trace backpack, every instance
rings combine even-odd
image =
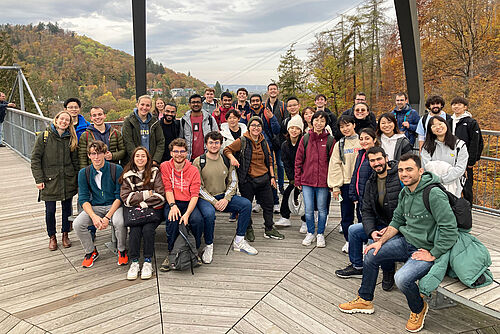
[[[201,172],[202,171],[206,164],[206,153],[205,153],[200,156],[200,174]],[[224,155],[222,154],[223,161],[228,170],[230,169],[230,162],[228,158]]]
[[[334,144],[334,137],[330,135],[327,138],[327,145],[326,143],[327,149],[327,156],[330,157],[330,155],[331,149]],[[304,150],[303,159],[305,162],[306,154],[306,150],[308,143],[309,137],[309,133],[305,133],[303,137],[303,144]],[[341,153],[343,150],[343,144],[342,146],[342,150]],[[339,143],[339,147],[340,149],[340,145]]]
[[[47,143],[49,132],[48,130],[44,130],[43,133],[43,141],[44,145]],[[41,132],[42,134],[42,131],[38,131],[34,133],[37,137]]]
[[[182,222],[179,226],[179,234],[176,239],[173,248],[170,252],[168,256],[171,269],[176,270],[182,270],[191,269],[191,273],[194,275],[193,267],[198,267],[199,265],[197,253],[195,245],[195,240],[194,236],[190,233],[185,225]]]
[[[90,190],[91,189],[90,182],[90,177],[91,165],[85,167],[85,172],[87,184],[89,191],[90,197],[92,193]],[[116,183],[116,164],[109,162],[110,166],[110,172],[113,183]]]
[[[429,114],[430,113],[427,113],[422,116],[422,125],[424,129],[425,133],[427,131],[426,128],[427,124],[426,120],[427,122],[427,118]],[[445,120],[447,123],[448,125],[448,121],[452,119],[450,115],[448,114],[446,114],[446,116]]]
[[[472,228],[472,209],[470,203],[464,198],[458,198],[453,194],[446,190],[442,184],[438,183],[434,183],[425,187],[423,191],[423,197],[424,205],[428,212],[432,214],[429,201],[429,196],[431,189],[436,187],[440,189],[448,196],[448,200],[454,214],[456,218],[458,228],[465,229],[467,230]]]
[[[240,163],[240,164],[244,163],[242,161],[244,157],[244,153],[246,148],[247,140],[247,138],[243,136],[240,137],[241,145],[241,146],[239,154],[239,159],[237,159]],[[270,154],[268,150],[268,146],[266,140],[264,139],[265,144],[261,144],[262,149],[264,154],[266,167],[267,166],[269,166],[269,162]],[[241,158],[241,162],[240,160]]]

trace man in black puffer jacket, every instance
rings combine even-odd
[[[397,165],[397,161],[388,161],[385,151],[380,147],[371,147],[367,152],[367,156],[370,166],[374,171],[366,183],[362,209],[362,224],[355,224],[350,226],[348,234],[349,244],[349,256],[351,264],[344,269],[335,271],[336,275],[342,278],[348,278],[352,277],[361,278],[363,269],[363,243],[365,243],[370,239],[377,241],[385,232],[392,219],[393,213],[397,206],[398,202],[398,197],[402,187],[398,174]],[[382,266],[383,272],[383,279],[382,286],[384,290],[389,291],[393,288],[395,270],[394,263],[389,263]]]

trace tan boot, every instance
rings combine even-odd
[[[68,248],[72,245],[68,235],[68,232],[63,232],[62,235],[62,243],[64,248]]]
[[[50,236],[49,246],[49,250],[53,251],[57,250],[57,240],[55,235],[51,235],[53,236]]]

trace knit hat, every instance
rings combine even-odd
[[[263,127],[263,123],[262,119],[258,116],[253,116],[249,119],[248,124],[249,125],[254,121],[258,121],[261,126],[262,127]]]
[[[303,121],[302,118],[298,115],[294,115],[289,121],[287,125],[287,131],[288,131],[290,127],[295,126],[299,128],[303,133],[304,127]]]

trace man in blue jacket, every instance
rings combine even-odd
[[[77,98],[69,98],[63,103],[64,110],[69,112],[72,118],[73,123],[78,140],[83,132],[85,131],[90,124],[80,113],[81,109],[81,101]]]
[[[396,94],[395,98],[395,102],[396,106],[392,112],[396,117],[399,129],[403,133],[404,133],[409,140],[412,146],[414,145],[417,136],[416,131],[420,117],[417,111],[412,108],[408,102],[408,98],[406,92],[401,92]]]
[[[6,114],[6,108],[9,107],[14,108],[16,105],[14,103],[10,103],[6,102],[6,95],[2,92],[0,92],[0,147],[5,147],[5,144],[3,144],[3,124]]]
[[[112,165],[104,159],[105,154],[108,150],[106,145],[101,141],[93,141],[87,147],[88,156],[93,163],[88,167],[81,169],[78,175],[78,180],[79,196],[78,200],[84,211],[79,214],[74,221],[73,225],[77,235],[81,242],[85,252],[85,256],[82,265],[85,268],[92,267],[99,254],[92,239],[88,226],[93,226],[98,230],[103,230],[107,228],[110,223],[114,226],[117,239],[118,257],[118,265],[126,265],[128,261],[126,246],[127,229],[124,225],[122,203],[120,197],[120,184],[117,180],[123,171],[122,167],[114,164]]]

